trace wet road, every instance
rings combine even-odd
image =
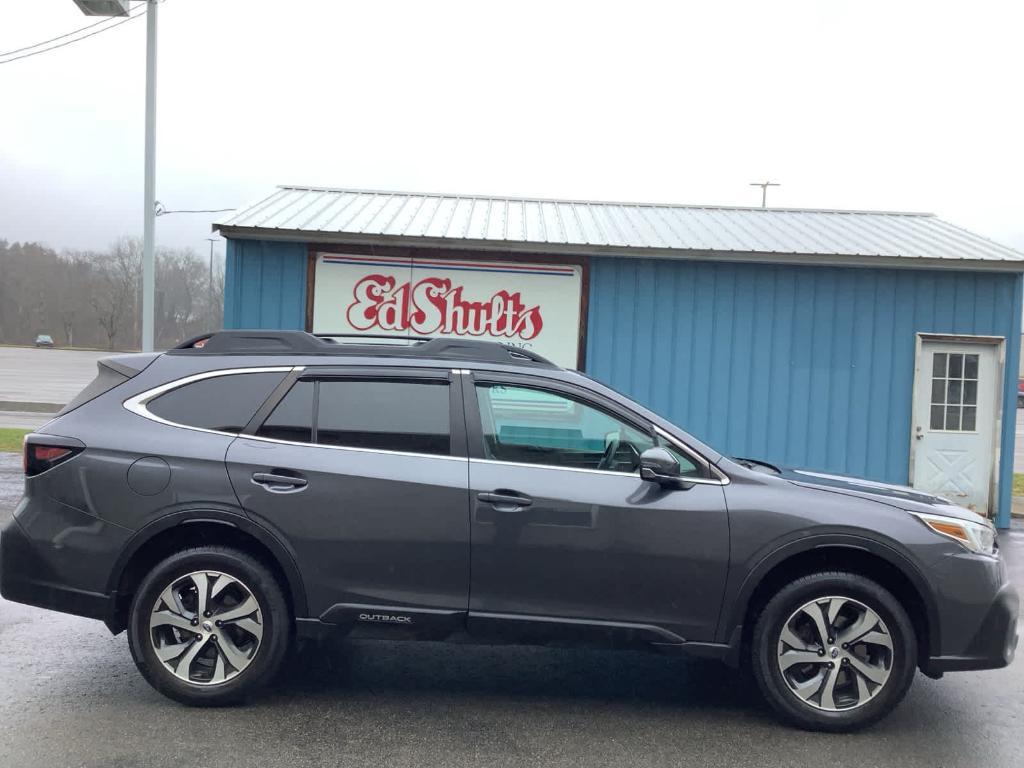
[[[0,601],[0,766],[103,766],[212,766],[540,766],[857,766],[983,766],[990,768],[1021,765],[1020,728],[1024,721],[1024,662],[1002,671],[952,674],[937,682],[918,675],[906,701],[890,718],[863,734],[838,736],[805,733],[777,724],[750,683],[720,665],[637,653],[383,643],[348,643],[326,656],[304,652],[274,689],[250,706],[216,710],[192,710],[163,699],[145,684],[131,663],[124,635],[112,638],[101,624]],[[20,468],[17,455],[0,454],[0,523],[6,523],[20,492]],[[1018,586],[1024,587],[1024,530],[1003,536]]]

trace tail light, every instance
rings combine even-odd
[[[63,438],[56,438],[51,442],[47,442],[47,436],[39,435],[30,435],[25,438],[23,456],[23,466],[24,472],[27,477],[38,475],[66,461],[81,452],[85,448],[79,442]]]

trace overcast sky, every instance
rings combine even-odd
[[[237,207],[284,183],[380,189],[732,205],[759,204],[760,192],[747,183],[768,178],[783,184],[769,193],[770,205],[928,211],[1024,251],[1024,175],[1021,43],[1024,3],[871,1],[771,2],[525,2],[346,2],[342,0],[166,0],[159,9],[157,198],[169,209]],[[0,66],[0,239],[40,241],[56,248],[102,248],[121,234],[141,234],[145,20],[139,19],[65,48]],[[0,53],[90,24],[71,0],[4,3]],[[158,218],[157,244],[206,250],[212,215],[177,215]]]

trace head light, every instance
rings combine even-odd
[[[922,514],[915,514],[919,519],[934,532],[955,540],[971,552],[992,555],[995,550],[995,530],[988,522],[973,522],[945,516]]]

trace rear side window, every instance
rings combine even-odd
[[[223,375],[201,380],[179,387],[161,395],[148,402],[146,407],[153,415],[170,422],[181,425],[234,433],[240,432],[287,373],[284,371]]]
[[[311,381],[299,381],[289,391],[256,432],[257,436],[293,442],[312,443],[315,382]]]
[[[328,445],[444,455],[450,454],[450,425],[449,390],[446,382],[323,380],[318,383],[319,395],[316,413],[316,443]]]

